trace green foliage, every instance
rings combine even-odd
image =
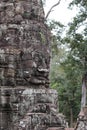
[[[71,84],[69,85],[72,87],[70,87],[72,91],[72,94],[76,93],[75,94],[76,101],[74,101],[72,102],[76,104],[75,108],[76,110],[73,109],[75,113],[80,112],[77,110],[80,110],[80,105],[78,105],[80,104],[81,94],[81,89],[80,87],[82,83],[82,77],[83,77],[86,72],[87,74],[87,35],[86,37],[87,33],[87,25],[86,27],[87,23],[86,19],[87,17],[87,1],[77,0],[73,0],[73,1],[70,6],[76,4],[74,5],[78,5],[79,9],[79,12],[77,16],[73,19],[72,23],[69,23],[69,28],[68,32],[66,36],[66,38],[64,38],[64,41],[68,44],[70,48],[70,52],[68,54],[67,60],[63,63],[64,69],[65,70],[68,83],[67,85]],[[72,89],[73,86],[73,91]],[[70,72],[69,70],[70,68]],[[78,96],[78,100],[77,98]],[[77,103],[79,102],[79,104]]]
[[[49,23],[48,23],[50,28],[54,34],[53,36],[52,47],[52,53],[51,68],[50,77],[51,83],[51,87],[57,90],[59,95],[59,106],[60,112],[63,112],[66,116],[68,120],[70,123],[71,125],[71,117],[73,121],[74,122],[75,122],[77,118],[78,113],[79,114],[81,102],[81,92],[82,78],[87,71],[87,0],[73,0],[70,4],[69,6],[72,7],[75,5],[76,6],[78,6],[79,11],[77,16],[73,18],[72,22],[68,24],[68,30],[65,37],[62,35],[65,28],[60,22],[53,21],[49,21]]]
[[[59,54],[60,50],[60,47],[58,46],[61,46],[62,38],[61,39],[62,33],[63,32],[65,28],[64,25],[59,22],[52,20],[53,21],[48,21],[48,25],[50,29],[54,35],[52,37],[52,42],[51,46],[52,50],[52,57],[54,57],[54,56]]]
[[[87,1],[85,0],[73,0],[70,4],[69,6],[73,6],[76,5],[80,7],[81,9],[81,5],[83,7],[87,7]]]

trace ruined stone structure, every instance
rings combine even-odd
[[[87,130],[87,106],[83,107],[83,108],[78,116],[77,122],[75,127],[74,130]]]
[[[51,38],[50,31],[45,23],[45,20],[43,8],[41,0],[0,0],[0,130],[62,130],[66,127],[66,123],[64,118],[62,114],[58,114],[58,107],[57,102],[58,96],[56,90],[53,90],[49,88],[49,75],[50,53],[50,44]]]

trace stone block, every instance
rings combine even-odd
[[[2,104],[2,110],[5,112],[4,114],[3,112],[2,115],[3,119],[2,120],[5,125],[4,118],[6,118],[7,121],[10,118],[10,123],[12,122],[14,130],[20,130],[20,126],[22,130],[23,130],[24,125],[26,129],[27,125],[29,128],[31,124],[32,130],[34,130],[36,127],[38,123],[38,127],[36,128],[42,127],[40,126],[44,125],[46,126],[44,130],[48,127],[51,126],[57,126],[55,127],[61,126],[61,124],[62,122],[65,127],[66,123],[65,125],[62,120],[65,120],[62,118],[56,113],[58,113],[57,102],[58,96],[56,90],[48,89],[33,89],[25,88],[22,86],[18,88],[8,88],[4,87],[1,100]],[[6,112],[7,113],[8,113],[9,118],[6,116],[5,115]],[[10,130],[12,129],[13,130],[11,127]],[[8,94],[9,91],[9,96]],[[32,125],[31,123],[32,121]],[[8,122],[9,124],[9,121]]]
[[[66,128],[63,130],[74,130],[74,128]]]
[[[64,130],[64,128],[62,127],[53,127],[51,128],[46,129],[48,130]]]

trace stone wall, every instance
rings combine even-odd
[[[54,130],[61,128],[60,130],[65,130],[63,129],[67,126],[65,118],[63,115],[58,113],[58,95],[56,91],[57,90],[47,89],[42,89],[24,88],[22,85],[21,87],[15,88],[7,88],[1,89],[1,113],[0,117],[1,121],[0,123],[1,130],[38,130],[48,130],[53,128],[54,126],[55,128]]]
[[[49,88],[49,84],[50,56],[51,34],[49,29],[47,25],[45,24],[45,20],[44,13],[41,0],[1,0],[0,3],[0,130],[62,130],[66,127],[66,123],[65,118],[62,114],[58,114],[58,106],[57,104],[58,100],[58,96],[56,90],[53,90]]]

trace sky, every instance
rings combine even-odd
[[[52,19],[62,23],[62,24],[67,25],[67,23],[69,23],[76,14],[77,12],[77,8],[76,10],[75,6],[73,10],[68,9],[68,4],[73,0],[61,0],[60,4],[54,8],[52,9],[54,10],[50,13],[49,18],[50,19]],[[52,8],[52,4],[53,5],[59,1],[57,0],[46,0],[46,4],[44,8],[45,10],[45,14],[47,14],[47,13],[50,8],[51,6]]]

